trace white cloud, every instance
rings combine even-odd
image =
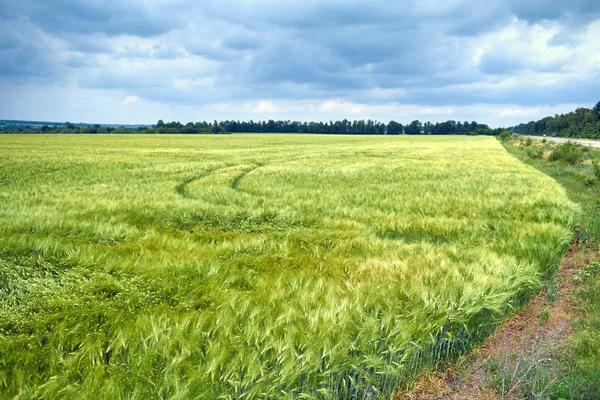
[[[581,105],[575,104],[563,104],[555,106],[534,106],[532,107],[516,106],[515,105],[504,108],[500,105],[497,109],[499,112],[496,118],[512,121],[528,122],[530,120],[539,119],[546,116],[571,112]]]
[[[269,101],[263,101],[265,100],[258,102],[258,105],[253,108],[254,113],[255,112],[262,113],[270,113],[275,112],[278,110],[277,109],[273,103]]]
[[[122,103],[120,104],[125,106],[137,103],[141,100],[140,99],[139,97],[134,95],[135,96],[126,96]]]
[[[328,113],[332,112],[337,114],[341,114],[356,115],[360,114],[364,107],[365,106],[361,104],[357,104],[341,100],[342,99],[331,99],[323,102],[318,108],[319,111],[323,113]]]

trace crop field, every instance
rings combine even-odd
[[[544,276],[551,273],[571,237],[578,210],[555,181],[509,155],[495,138],[461,137],[263,135],[135,136],[54,135],[0,136],[0,398],[197,399],[212,398],[387,398],[426,368],[431,368],[474,345],[531,296]]]

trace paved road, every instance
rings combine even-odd
[[[528,135],[518,135],[521,137],[530,138],[540,140],[546,139],[548,141],[563,143],[569,140],[585,146],[600,148],[600,141],[593,141],[585,139],[573,139],[554,137],[526,136]]]

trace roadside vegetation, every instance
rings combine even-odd
[[[545,278],[551,277],[571,237],[580,209],[554,180],[508,155],[496,139],[488,137],[399,137],[271,135],[176,136],[0,135],[0,397],[5,398],[267,398],[386,398],[411,382],[425,368],[434,368],[481,342],[495,327],[529,300]],[[590,232],[579,230],[578,237],[589,241],[598,225],[590,225]],[[596,339],[585,335],[577,342],[581,348]]]
[[[563,353],[546,368],[540,379],[553,379],[549,389],[554,398],[574,398],[591,399],[600,398],[600,216],[600,169],[597,164],[600,159],[600,151],[568,142],[563,144],[545,143],[534,141],[529,145],[524,141],[515,138],[505,142],[506,149],[523,161],[552,177],[565,188],[570,199],[580,205],[582,210],[577,225],[575,241],[564,261],[576,265],[577,269],[573,274],[563,278],[563,283],[571,288],[565,295],[569,297],[571,307],[567,312],[570,316],[571,333]],[[556,285],[555,279],[547,282],[547,291],[551,296]],[[531,148],[535,154],[541,153],[541,157],[531,157]]]

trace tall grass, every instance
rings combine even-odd
[[[57,136],[48,137],[0,136],[0,397],[33,398],[338,398],[387,397],[422,371],[473,345],[530,296],[544,274],[550,273],[567,242],[577,209],[554,181],[510,157],[496,140],[483,137],[349,137],[248,135],[220,137],[185,137]]]

